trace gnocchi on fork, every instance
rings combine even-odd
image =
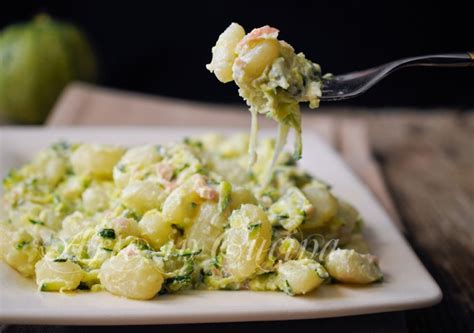
[[[211,63],[206,66],[223,83],[234,81],[239,86],[239,93],[247,103],[252,116],[252,122],[249,149],[250,165],[255,164],[256,156],[255,149],[258,129],[257,114],[263,114],[277,121],[279,125],[279,133],[272,163],[267,173],[270,174],[286,142],[288,134],[290,128],[294,129],[296,136],[294,153],[296,160],[301,157],[302,148],[300,102],[309,102],[310,108],[318,108],[321,95],[322,78],[320,66],[308,60],[303,53],[296,53],[291,45],[278,39],[279,31],[273,27],[265,26],[252,30],[248,35],[238,23],[232,23],[220,36],[212,51],[213,56]]]

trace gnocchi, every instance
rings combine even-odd
[[[99,179],[111,179],[112,177],[113,169],[115,165],[119,160],[124,152],[123,148],[100,145],[82,144],[73,152],[70,159],[74,172],[79,175],[84,175]]]
[[[66,216],[62,222],[62,228],[59,233],[60,237],[64,239],[68,239],[78,234],[86,228],[91,226],[92,221],[88,220],[83,213],[77,211],[67,216]]]
[[[301,226],[303,230],[310,230],[322,226],[337,214],[338,204],[336,199],[329,191],[326,186],[318,182],[312,182],[312,183],[305,185],[302,189],[303,192],[313,206],[313,211],[312,215],[307,217],[305,221]]]
[[[24,230],[20,230],[17,232],[9,232],[4,234],[1,239],[2,243],[0,247],[0,254],[3,260],[23,275],[27,277],[34,276],[35,269],[35,265],[41,258],[41,249],[31,234]]]
[[[330,252],[325,261],[325,267],[332,277],[342,282],[349,283],[365,284],[374,282],[380,280],[383,276],[378,264],[375,256],[368,254],[362,254],[358,253],[354,250],[341,249],[337,249]]]
[[[121,193],[121,200],[123,204],[127,207],[140,214],[144,214],[148,210],[160,208],[165,198],[164,189],[162,185],[156,182],[148,180],[138,181],[130,183]]]
[[[244,204],[237,210],[235,210],[229,218],[230,227],[226,232],[224,239],[224,244],[225,252],[223,260],[225,271],[239,279],[247,278],[254,274],[265,259],[271,242],[271,225],[265,213],[260,207],[250,204]]]
[[[278,268],[278,277],[279,281],[278,284],[280,289],[291,295],[305,294],[319,287],[323,282],[329,278],[329,275],[326,271],[323,266],[314,260],[308,259],[303,259],[299,260],[291,260],[281,264]]]
[[[115,185],[120,188],[124,188],[132,179],[132,178],[148,167],[154,165],[162,159],[162,156],[159,151],[159,146],[146,145],[129,149],[125,153],[114,167],[113,170],[113,177]]]
[[[206,186],[205,181],[200,175],[196,175],[195,177],[191,178],[171,192],[164,202],[162,211],[165,219],[168,223],[176,225],[182,228],[187,228],[192,222],[198,213],[197,206],[204,200],[198,192],[200,188],[203,195],[209,188]]]
[[[75,290],[79,285],[84,275],[84,273],[78,264],[68,261],[55,261],[45,258],[44,258],[39,261],[35,264],[36,281],[41,291],[68,291]]]
[[[102,265],[99,275],[100,281],[106,290],[116,295],[133,299],[144,300],[152,298],[160,291],[164,278],[158,266],[150,259],[143,256],[137,248],[133,246],[129,246],[121,251],[118,255],[111,258]]]
[[[89,212],[103,211],[107,208],[109,201],[107,190],[104,186],[91,186],[85,190],[82,194],[82,199],[85,210]]]
[[[232,81],[232,66],[237,55],[235,51],[237,44],[245,37],[245,31],[238,23],[233,23],[220,35],[216,44],[212,49],[213,57],[211,63],[207,65],[208,70],[214,73],[219,80],[224,83]]]
[[[163,217],[161,212],[155,209],[146,212],[139,222],[138,226],[140,230],[141,236],[155,248],[158,249],[173,238],[174,230],[171,224],[166,221]]]

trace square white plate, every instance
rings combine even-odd
[[[279,292],[219,291],[191,291],[170,295],[160,296],[150,301],[135,301],[117,297],[105,292],[68,295],[38,292],[35,284],[4,264],[0,262],[0,323],[104,325],[147,324],[215,322],[303,319],[342,316],[401,310],[423,307],[438,303],[442,296],[441,291],[369,190],[358,180],[338,155],[315,135],[306,131],[304,135],[304,157],[300,164],[304,169],[330,183],[336,194],[354,204],[360,211],[366,222],[365,230],[373,253],[379,257],[381,267],[385,275],[385,282],[365,287],[342,285],[326,285],[306,296],[291,297]],[[131,145],[147,143],[162,143],[201,133],[207,129],[177,127],[157,128],[152,127],[130,128],[0,128],[0,176],[4,176],[10,168],[18,166],[27,161],[40,149],[59,140],[108,143]],[[219,128],[221,132],[228,133],[235,130]]]

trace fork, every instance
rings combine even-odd
[[[401,68],[419,66],[448,67],[464,67],[474,65],[474,52],[466,52],[464,53],[458,53],[431,55],[407,58],[394,61],[377,67],[341,75],[333,76],[323,80],[322,93],[321,101],[335,101],[347,99],[355,97],[365,92],[388,75]]]

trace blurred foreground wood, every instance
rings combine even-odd
[[[361,331],[387,331],[400,332],[407,331],[434,332],[473,331],[474,305],[474,113],[446,110],[418,112],[414,110],[378,110],[322,108],[316,112],[305,112],[303,122],[306,130],[316,130],[339,151],[356,173],[371,189],[401,229],[425,265],[440,285],[444,294],[443,302],[431,308],[386,314],[378,314],[348,318],[301,321],[284,325],[280,323],[232,324],[235,329],[239,328],[248,331],[259,329],[318,328],[318,332],[334,330]],[[250,118],[243,108],[205,104],[121,92],[78,84],[69,87],[56,106],[48,122],[50,126],[81,125],[179,125],[213,126],[217,129],[220,125],[248,127]],[[186,329],[228,329],[230,325],[187,325]],[[263,118],[263,127],[272,123]]]

